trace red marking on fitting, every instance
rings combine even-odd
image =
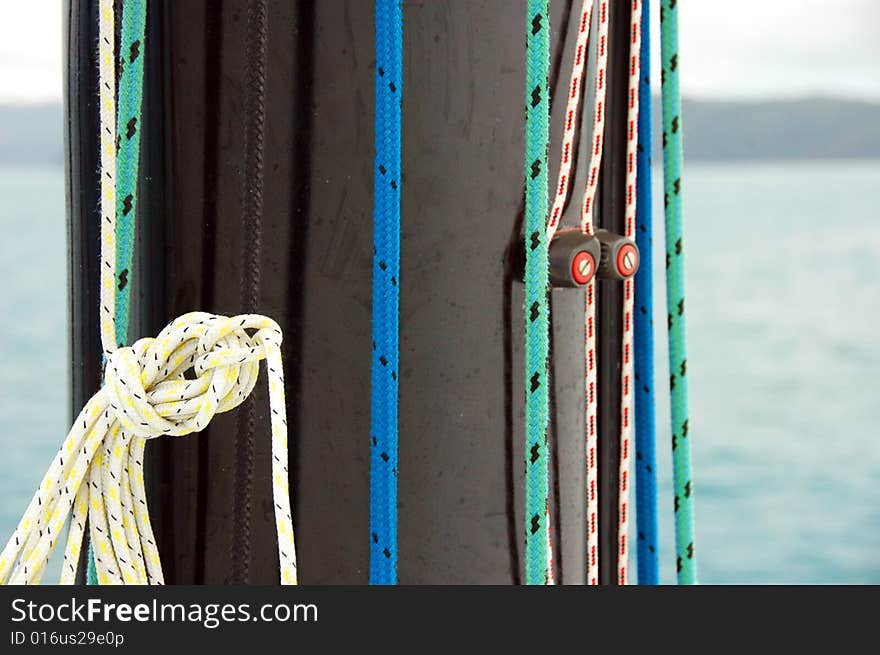
[[[638,265],[638,250],[631,244],[627,243],[621,247],[618,252],[616,264],[618,272],[622,277],[627,278],[631,277],[636,272]]]
[[[571,273],[573,278],[578,284],[583,285],[587,284],[593,277],[595,270],[595,262],[593,257],[588,251],[579,251],[572,260]]]

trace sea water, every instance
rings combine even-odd
[[[702,583],[880,583],[880,443],[876,418],[880,407],[880,300],[880,210],[872,195],[880,186],[880,162],[789,162],[759,163],[687,164],[684,183],[687,321],[697,529],[696,547]],[[0,168],[0,541],[7,539],[67,431],[69,422],[66,233],[63,174],[59,168]],[[674,581],[668,395],[658,399],[662,582]],[[666,386],[665,310],[660,293],[656,315],[659,391]],[[662,197],[657,170],[655,233],[662,235]],[[662,289],[662,268],[654,273],[658,289]]]

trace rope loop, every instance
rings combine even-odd
[[[204,429],[216,413],[228,411],[240,405],[255,387],[261,360],[266,360],[272,433],[272,477],[281,584],[297,584],[297,572],[288,480],[288,442],[281,352],[282,332],[276,323],[267,317],[251,314],[229,317],[194,311],[174,320],[154,338],[145,338],[107,354],[104,386],[90,399],[73,425],[20,522],[0,556],[0,583],[38,584],[69,515],[70,522],[60,583],[74,583],[87,517],[97,578],[101,584],[163,584],[164,578],[148,514],[143,475],[143,457],[145,441],[163,435],[180,436]]]
[[[268,347],[280,348],[281,331],[275,322],[263,316],[243,315],[229,318],[194,311],[182,316],[170,324],[155,338],[143,338],[130,347],[122,347],[108,355],[105,370],[105,384],[111,409],[125,430],[146,439],[163,435],[180,436],[204,429],[216,413],[234,409],[250,394],[258,378],[259,361],[266,358]],[[246,330],[256,331],[251,337]]]

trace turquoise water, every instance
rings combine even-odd
[[[880,212],[870,193],[880,188],[880,162],[688,165],[685,180],[685,197],[692,424],[696,476],[697,544],[703,583],[880,583],[880,446],[876,418],[880,395],[880,345],[874,333],[880,323],[880,261]],[[3,365],[0,386],[0,540],[9,535],[68,428],[65,222],[62,172],[55,169],[0,169],[0,361]],[[664,582],[674,580],[669,475],[661,477],[661,552]],[[670,471],[666,406],[661,399],[661,472]],[[655,324],[665,325],[665,310],[661,306]],[[665,362],[665,343],[659,339],[658,356]],[[667,376],[662,365],[657,379]]]

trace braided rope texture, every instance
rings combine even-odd
[[[85,523],[88,518],[99,584],[163,584],[163,573],[149,518],[143,480],[143,453],[146,440],[162,436],[181,436],[204,429],[216,413],[232,410],[250,395],[259,374],[259,360],[266,359],[271,414],[273,498],[278,539],[281,584],[295,584],[297,579],[295,548],[289,498],[287,460],[287,434],[280,329],[271,319],[256,314],[230,317],[194,312],[174,320],[155,338],[143,338],[108,355],[105,371],[106,384],[91,398],[75,421],[15,531],[0,556],[0,583],[39,584],[67,517],[72,513],[60,583],[74,583]]]
[[[392,585],[397,583],[397,529],[399,306],[402,64],[402,2],[398,0],[376,0],[375,9],[376,68],[375,89],[374,249],[372,283],[371,441],[370,476],[370,583],[376,585]]]
[[[527,0],[526,45],[525,216],[525,369],[526,373],[525,428],[525,529],[526,535],[525,582],[531,585],[547,584],[549,579],[548,556],[548,458],[547,451],[549,322],[548,290],[549,286],[547,229],[548,185],[547,163],[549,139],[549,0]]]
[[[586,502],[587,523],[586,538],[586,582],[590,585],[598,585],[600,556],[598,540],[599,536],[598,521],[599,504],[598,487],[598,428],[596,326],[596,280],[592,277],[584,292],[584,359]],[[609,20],[607,0],[600,0],[597,21],[597,66],[595,82],[590,161],[587,182],[581,207],[581,228],[584,233],[593,234],[593,211],[604,147],[605,105],[607,76]]]
[[[683,156],[679,74],[678,31],[678,11],[677,0],[662,0],[660,13],[661,35],[664,187],[667,300],[671,409],[676,558],[678,584],[697,584],[697,570],[694,546],[694,496],[691,459],[691,438],[689,434],[688,391],[685,319],[683,228],[682,223],[682,164]]]
[[[124,0],[122,13],[119,60],[115,52],[115,9],[113,0],[101,0],[99,7],[99,85],[101,164],[101,228],[100,333],[105,358],[118,347],[127,344],[130,312],[130,300],[140,146],[140,134],[146,7],[145,0]],[[98,584],[93,550],[89,546],[87,577],[88,584]],[[117,106],[116,87],[116,66],[119,70],[119,93]]]
[[[636,242],[640,255],[640,266],[635,278],[634,340],[638,347],[634,350],[635,408],[637,572],[639,585],[657,585],[659,580],[656,453],[655,438],[655,403],[654,380],[653,281],[652,172],[652,107],[650,73],[650,2],[644,2],[641,20],[641,76],[639,88],[639,114],[638,121]]]
[[[619,496],[618,515],[618,585],[628,584],[629,516],[631,449],[633,426],[633,345],[634,282],[631,278],[624,281],[623,324],[623,340],[621,358],[621,417],[619,477],[618,492]],[[636,194],[637,174],[636,158],[638,149],[638,130],[640,66],[641,18],[642,0],[631,0],[628,84],[627,97],[626,191],[624,237],[634,240],[636,236],[635,226],[637,202]]]
[[[101,168],[101,223],[102,227],[100,289],[100,329],[103,352],[105,356],[118,347],[115,316],[116,306],[116,94],[115,26],[114,0],[99,0],[99,85]]]
[[[138,172],[140,149],[140,127],[143,85],[143,50],[145,34],[146,4],[145,0],[125,0],[123,6],[119,62],[120,77],[117,119],[116,220],[116,276],[117,280],[115,306],[116,336],[118,345],[124,345],[128,340],[131,270],[135,230]]]

